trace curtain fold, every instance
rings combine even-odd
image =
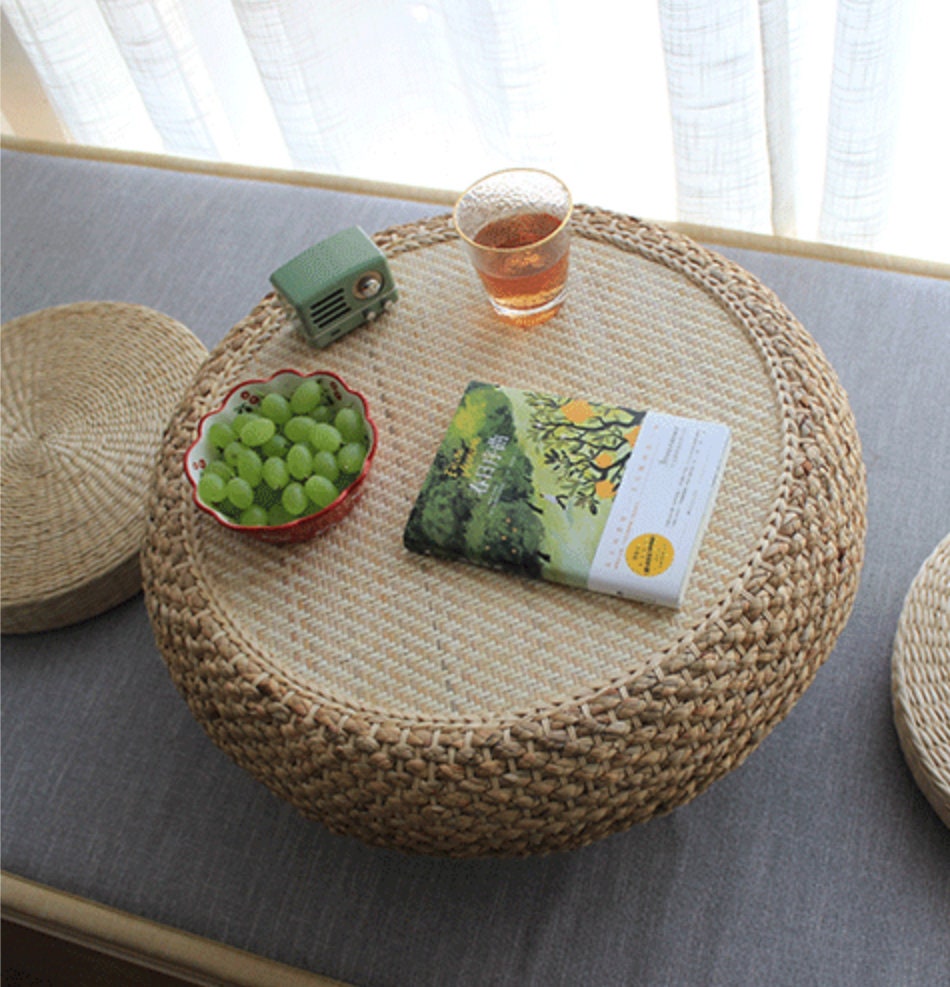
[[[797,183],[801,168],[798,151],[800,39],[800,5],[798,0],[759,0],[759,14],[763,67],[766,141],[770,176],[771,222],[773,231],[779,235],[794,236],[798,229],[797,215],[798,205]]]
[[[818,235],[826,241],[863,246],[872,246],[886,227],[891,187],[906,53],[904,42],[912,5],[906,0],[838,0],[833,69],[831,85],[825,176]]]
[[[3,10],[41,80],[50,103],[73,140],[85,144],[160,152],[163,146],[125,62],[95,0],[4,0]]]
[[[442,19],[445,36],[457,66],[456,83],[477,131],[488,136],[489,147],[499,160],[533,166],[554,160],[564,135],[564,123],[556,96],[560,86],[554,74],[563,71],[556,39],[556,6],[544,0],[525,0],[516,4],[506,0],[486,0],[482,3],[460,4],[446,10]]]
[[[334,150],[334,134],[339,131],[344,121],[341,103],[326,97],[317,84],[321,71],[327,71],[332,63],[332,49],[337,33],[346,27],[336,22],[324,25],[323,40],[312,36],[307,19],[298,18],[294,3],[280,0],[233,0],[233,7],[269,98],[278,124],[294,163],[300,167],[331,173],[340,169],[343,164]],[[358,7],[352,11],[355,19],[365,12]]]
[[[201,158],[232,159],[237,153],[237,144],[225,112],[184,15],[179,0],[104,0],[99,7],[165,148],[179,155]]]
[[[678,216],[684,220],[763,232],[770,230],[771,198],[767,142],[763,127],[765,104],[755,4],[744,0],[659,0],[660,20],[666,67],[675,154]]]

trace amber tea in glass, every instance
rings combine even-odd
[[[459,199],[455,211],[455,224],[477,273],[483,282],[495,311],[506,321],[519,326],[534,326],[547,321],[561,308],[566,292],[569,251],[569,224],[572,207],[571,193],[559,179],[545,172],[531,169],[511,169],[490,175],[471,186]]]

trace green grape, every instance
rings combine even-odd
[[[276,434],[276,424],[268,418],[256,418],[245,422],[242,426],[240,433],[241,440],[246,446],[253,447],[261,446]]]
[[[251,506],[254,498],[254,492],[252,486],[245,480],[239,477],[235,477],[227,482],[227,498],[236,509],[243,510]]]
[[[303,480],[312,474],[312,454],[308,446],[303,443],[297,443],[291,447],[287,454],[286,463],[292,476],[298,480]]]
[[[290,405],[294,413],[298,415],[305,415],[322,402],[323,390],[319,381],[311,378],[303,381],[297,386],[290,399]]]
[[[239,440],[235,440],[227,445],[223,451],[224,459],[228,465],[236,468],[239,455],[246,448]]]
[[[336,452],[340,447],[342,443],[342,438],[338,430],[332,425],[325,423],[315,423],[311,429],[310,440],[311,444],[319,451],[323,451]]]
[[[216,448],[222,450],[237,438],[237,434],[231,426],[222,421],[215,421],[208,429],[207,436],[212,445]]]
[[[240,514],[240,524],[250,526],[263,526],[268,524],[268,513],[266,509],[259,505],[253,504]]]
[[[250,484],[252,488],[257,486],[261,482],[262,470],[262,461],[255,449],[245,448],[238,454],[236,467],[238,475]]]
[[[292,410],[286,397],[276,392],[269,392],[262,400],[259,407],[262,415],[278,425],[284,425],[292,416]]]
[[[217,459],[210,462],[203,472],[216,474],[226,481],[235,475],[235,470],[226,462],[222,459]]]
[[[353,407],[342,407],[336,413],[333,423],[340,434],[344,443],[358,442],[364,440],[365,434],[363,420],[359,413]]]
[[[313,474],[322,476],[334,483],[341,472],[337,463],[337,457],[329,451],[323,450],[314,454],[313,459]]]
[[[362,443],[356,442],[351,442],[341,447],[337,454],[337,462],[342,473],[353,474],[358,473],[362,466],[367,453],[366,447]]]
[[[212,505],[224,500],[227,495],[227,481],[219,475],[206,469],[199,480],[197,489],[199,497],[205,504]]]
[[[339,492],[333,483],[324,476],[312,475],[305,484],[305,491],[307,496],[319,509],[323,509],[335,500]]]
[[[267,521],[268,525],[273,526],[282,525],[294,520],[296,518],[286,510],[280,502],[267,509]]]
[[[286,423],[283,428],[284,434],[291,443],[299,443],[308,441],[310,437],[314,424],[313,420],[306,416],[295,416]]]
[[[308,505],[308,500],[307,495],[302,484],[298,482],[291,482],[285,487],[281,496],[281,504],[288,513],[294,517],[302,515],[307,511]]]
[[[290,480],[290,472],[286,461],[282,458],[275,456],[271,456],[265,461],[262,468],[262,477],[266,486],[273,490],[279,490],[284,488]]]
[[[243,410],[237,413],[232,423],[232,427],[239,437],[243,429],[249,422],[261,420],[262,416],[253,411]]]
[[[284,435],[278,432],[260,447],[262,454],[266,457],[285,457],[287,452],[291,446],[290,440]]]
[[[310,411],[308,416],[314,421],[328,423],[332,421],[333,415],[333,410],[329,405],[321,404]]]

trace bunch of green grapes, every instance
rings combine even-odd
[[[364,419],[356,409],[346,406],[335,408],[320,382],[312,378],[303,380],[288,398],[274,391],[264,396],[254,411],[239,411],[230,422],[219,420],[210,425],[207,436],[214,452],[198,483],[198,499],[241,525],[280,525],[314,513],[328,506],[358,476],[368,451],[368,431]]]

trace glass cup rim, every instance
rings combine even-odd
[[[472,191],[480,185],[498,176],[523,173],[543,176],[552,180],[563,189],[567,196],[567,210],[556,228],[539,240],[533,242],[530,246],[533,248],[548,242],[559,235],[568,224],[572,216],[574,205],[572,193],[564,181],[552,173],[543,169],[528,167],[511,167],[497,170],[483,176],[470,184],[457,198],[452,214],[454,227],[459,236],[470,246],[479,250],[489,250],[494,253],[516,252],[525,249],[525,246],[511,247],[488,247],[477,242],[466,234],[459,225],[458,212],[462,200]]]

